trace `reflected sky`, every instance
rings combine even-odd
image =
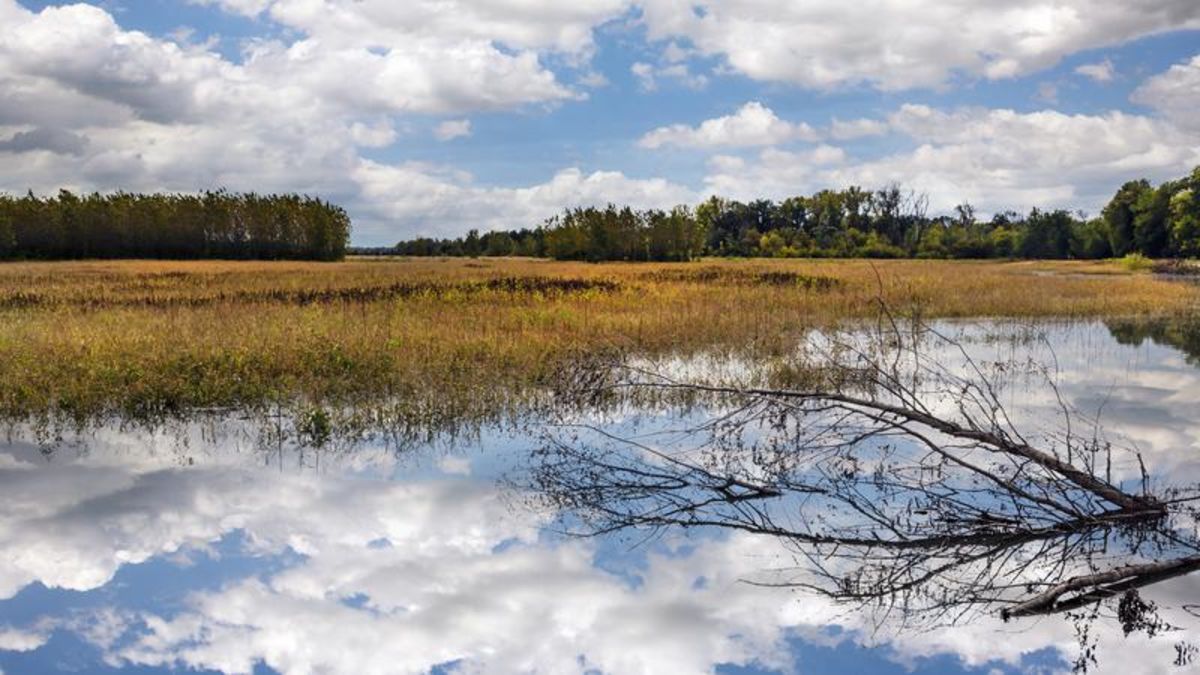
[[[523,434],[495,431],[464,441],[402,450],[372,446],[336,453],[265,452],[229,430],[206,428],[155,434],[110,430],[62,444],[49,452],[17,434],[0,449],[0,670],[6,673],[188,670],[243,673],[547,672],[681,673],[844,672],[1056,672],[1067,670],[1077,644],[1073,627],[1058,616],[1006,624],[998,618],[917,633],[890,629],[818,597],[743,583],[765,569],[795,564],[793,553],[771,538],[730,532],[667,533],[648,541],[633,533],[597,539],[566,538],[548,527],[555,514],[538,512],[496,481],[525,457],[532,440]],[[1102,324],[997,325],[943,324],[964,336],[975,354],[1057,362],[1056,377],[1064,396],[1084,411],[1099,411],[1106,428],[1144,451],[1150,470],[1177,480],[1200,480],[1200,373],[1179,350],[1153,341],[1120,345]],[[1117,626],[1098,625],[1107,648],[1099,672],[1176,672],[1164,648],[1177,638],[1122,637]],[[1056,405],[1044,392],[1030,392],[1015,374],[1005,388],[1015,408],[1033,415]],[[1154,588],[1158,596],[1180,605],[1200,595],[1195,579],[1186,576]]]

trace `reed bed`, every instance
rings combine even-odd
[[[716,352],[763,359],[787,352],[808,329],[875,315],[882,297],[893,311],[934,317],[1100,318],[1186,314],[1200,305],[1200,287],[1127,271],[1116,263],[912,261],[723,260],[686,264],[591,264],[522,259],[353,259],[342,263],[153,261],[0,264],[0,420],[11,423],[91,425],[119,420],[148,423],[210,411],[288,409],[337,410],[363,427],[398,425],[428,427],[517,413],[552,373],[579,355],[603,352],[657,356]]]

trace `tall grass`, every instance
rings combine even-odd
[[[1200,288],[1127,273],[1116,263],[1028,263],[891,261],[714,261],[697,264],[584,264],[522,259],[454,260],[391,260],[320,264],[293,262],[115,262],[19,263],[0,266],[0,421],[85,425],[115,420],[151,423],[204,411],[289,409],[340,411],[341,421],[367,427],[405,426],[423,428],[517,412],[537,394],[538,384],[575,355],[603,350],[651,355],[721,352],[762,359],[787,351],[807,329],[874,314],[881,294],[895,311],[931,317],[1105,317],[1183,313],[1198,306]]]

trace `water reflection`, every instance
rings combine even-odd
[[[366,672],[484,671],[645,672],[901,670],[943,671],[1068,669],[1078,644],[1074,623],[1057,616],[1005,623],[997,613],[980,612],[970,624],[941,619],[919,632],[896,629],[874,613],[846,607],[830,597],[743,582],[797,581],[797,550],[789,540],[718,528],[658,531],[648,542],[641,531],[584,539],[559,536],[558,512],[527,508],[528,499],[499,487],[496,479],[528,471],[521,463],[538,440],[522,433],[487,432],[471,443],[401,452],[380,443],[321,453],[311,448],[263,448],[232,427],[218,434],[196,429],[158,435],[106,432],[45,454],[34,444],[14,440],[0,454],[0,668],[9,673],[120,668]],[[990,362],[1057,358],[1056,383],[1063,398],[1080,410],[1100,413],[1116,444],[1138,447],[1154,475],[1154,493],[1200,481],[1200,467],[1189,450],[1200,447],[1200,426],[1192,419],[1200,394],[1200,371],[1186,365],[1182,353],[1158,343],[1122,346],[1100,325],[968,328],[969,349]],[[693,408],[684,419],[668,406],[581,419],[615,435],[653,438],[654,447],[696,447],[698,438],[664,432],[695,428],[719,408]],[[1169,669],[1175,643],[1193,639],[1182,632],[1150,639],[1142,631],[1125,638],[1116,622],[1096,622],[1093,636],[1101,641],[1101,670]],[[1000,397],[1019,425],[1054,414],[1058,398],[1032,385],[1039,375],[1026,369],[1006,372]],[[1159,604],[1167,620],[1186,627],[1186,606],[1200,603],[1194,579],[1184,575],[1147,588],[1144,597]],[[1141,490],[1138,462],[1114,461],[1110,483],[1135,495]],[[1102,553],[1115,559],[1128,551],[1127,534],[1117,532]],[[1104,506],[1086,491],[1064,497],[1075,508]],[[861,462],[855,472],[868,476],[874,469]]]
[[[1111,334],[1122,345],[1140,345],[1147,341],[1177,349],[1187,356],[1188,362],[1194,365],[1200,365],[1200,315],[1186,317],[1110,320],[1106,324]]]
[[[881,626],[918,627],[953,625],[990,613],[1006,620],[1059,613],[1072,618],[1081,634],[1080,670],[1096,663],[1088,637],[1109,603],[1124,634],[1178,632],[1140,589],[1186,575],[1200,567],[1195,504],[1200,501],[1196,483],[1171,476],[1152,487],[1143,452],[1115,444],[1100,423],[1066,400],[1059,383],[1061,365],[1043,335],[1022,352],[1046,348],[1054,359],[983,360],[967,349],[990,335],[881,322],[877,330],[812,337],[788,372],[805,374],[798,387],[770,388],[681,379],[668,369],[629,363],[583,369],[560,389],[566,402],[635,399],[647,395],[658,404],[676,397],[705,413],[670,430],[617,432],[593,423],[566,420],[544,439],[523,485],[589,537],[626,530],[727,529],[776,539],[794,551],[796,565],[759,583],[801,589],[853,608]],[[1005,404],[1014,373],[1030,381],[1020,405]],[[1187,641],[1176,643],[1176,663],[1187,666],[1198,649]]]

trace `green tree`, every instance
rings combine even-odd
[[[1075,221],[1071,231],[1070,254],[1072,258],[1083,259],[1101,259],[1111,257],[1112,251],[1106,223],[1101,219]]]
[[[993,228],[988,236],[991,252],[993,256],[1003,258],[1009,258],[1015,256],[1018,237],[1015,231],[1011,227],[1004,225]]]
[[[770,257],[782,257],[787,247],[787,242],[782,234],[777,229],[761,236],[758,246],[758,253],[763,256]]]
[[[0,211],[0,259],[8,258],[14,253],[16,246],[15,232],[11,222],[11,215]]]
[[[1149,182],[1145,178],[1124,183],[1103,210],[1102,216],[1107,225],[1109,242],[1114,255],[1120,257],[1133,250],[1135,243],[1135,225],[1136,207],[1143,194],[1151,190]]]
[[[483,250],[482,244],[478,230],[472,228],[465,238],[463,244],[463,249],[464,255],[474,258],[479,256]]]
[[[232,194],[224,191],[193,195],[115,193],[79,195],[63,190],[53,197],[41,199],[31,193],[22,198],[0,197],[0,220],[6,224],[4,241],[0,243],[0,257],[22,257],[40,259],[81,258],[283,258],[334,260],[344,257],[352,226],[347,213],[339,207],[314,198],[291,195]]]
[[[1071,234],[1074,222],[1069,212],[1062,210],[1044,212],[1034,208],[1026,220],[1026,226],[1017,246],[1018,257],[1033,259],[1056,259],[1067,258],[1070,252]]]
[[[1196,170],[1191,181],[1192,185],[1175,193],[1170,202],[1171,233],[1172,245],[1177,254],[1183,257],[1200,258],[1200,192],[1197,188],[1200,183],[1200,169]]]
[[[494,257],[512,255],[516,247],[515,243],[511,235],[506,232],[492,232],[485,236],[485,246],[484,255]]]
[[[1138,196],[1133,208],[1134,249],[1148,257],[1161,257],[1167,253],[1170,245],[1170,232],[1169,217],[1171,197],[1177,188],[1174,183],[1167,182],[1154,189],[1143,190]]]

